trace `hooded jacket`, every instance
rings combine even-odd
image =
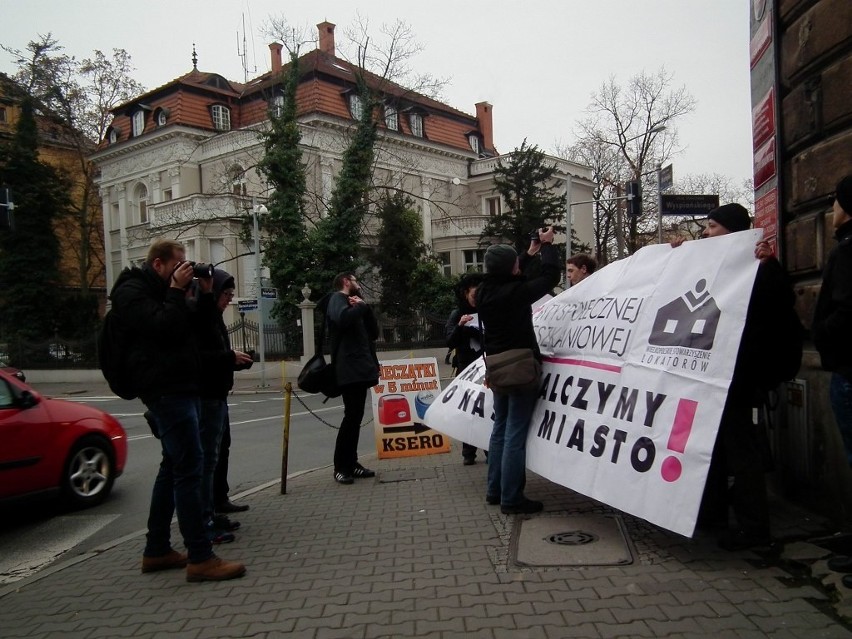
[[[838,228],[835,237],[839,242],[830,253],[823,272],[823,280],[815,308],[812,326],[814,344],[820,355],[822,366],[825,370],[837,372],[852,381],[852,221],[848,221]]]
[[[110,294],[114,312],[130,336],[128,364],[132,372],[134,386],[143,402],[147,403],[163,395],[184,394],[198,394],[199,356],[191,314],[184,291],[170,286],[147,264],[142,267],[126,268],[119,276]]]
[[[216,268],[213,278],[213,288],[211,293],[201,294],[197,297],[197,306],[193,318],[201,363],[200,376],[200,394],[202,398],[225,400],[234,383],[235,355],[231,347],[227,329],[222,315],[217,306],[217,301],[220,294],[225,288],[234,288],[234,279],[229,273]]]
[[[540,360],[540,352],[533,326],[531,305],[546,294],[560,282],[560,268],[558,250],[551,244],[542,244],[540,251],[540,270],[536,276],[529,279],[524,275],[534,264],[533,258],[525,251],[519,257],[520,275],[502,274],[488,274],[476,293],[476,305],[485,335],[485,352],[490,355],[518,348],[531,348]]]

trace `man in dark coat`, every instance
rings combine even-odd
[[[187,305],[186,291],[193,279],[193,265],[185,260],[185,250],[180,243],[170,240],[157,240],[152,244],[143,268],[124,269],[110,294],[117,320],[130,337],[128,360],[136,392],[146,406],[151,425],[162,446],[162,459],[152,493],[146,545],[143,553],[142,573],[186,567],[187,581],[225,580],[242,576],[246,571],[243,563],[223,561],[214,554],[204,526],[201,487],[203,459],[199,430],[199,384],[200,364],[191,311]],[[170,543],[171,521],[175,511],[187,551],[185,555],[173,549]],[[201,291],[209,291],[213,282],[198,280]]]
[[[820,355],[822,367],[831,373],[829,391],[831,407],[841,435],[847,461],[852,467],[852,174],[840,180],[836,187],[833,205],[832,223],[837,243],[829,255],[823,273],[823,279],[814,314],[812,325],[814,344]],[[829,568],[841,572],[852,573],[852,544],[843,555],[832,557],[828,562]],[[852,574],[846,574],[842,581],[845,586],[852,588]]]
[[[451,312],[446,324],[445,330],[447,347],[455,351],[454,366],[459,373],[481,356],[483,351],[481,326],[476,315],[475,302],[475,296],[477,288],[483,279],[482,274],[474,273],[463,276],[456,288],[457,307]],[[463,443],[462,450],[463,464],[468,465],[475,464],[477,448],[469,443]]]
[[[337,275],[333,282],[334,292],[327,297],[326,315],[331,335],[332,361],[344,406],[344,416],[338,432],[334,455],[334,480],[342,484],[352,484],[355,478],[375,477],[375,472],[362,466],[358,461],[357,453],[361,424],[363,418],[368,390],[379,382],[379,366],[375,350],[375,342],[378,337],[378,325],[371,309],[361,296],[361,292],[354,274],[345,272]]]
[[[493,245],[488,248],[484,258],[486,277],[476,294],[476,304],[484,331],[486,358],[512,349],[531,348],[537,358],[541,357],[533,326],[531,305],[550,291],[561,279],[558,250],[552,245],[554,233],[551,227],[539,232],[538,239],[532,240],[527,251],[519,258],[513,247],[506,245]],[[494,420],[489,446],[486,500],[489,504],[500,504],[503,514],[535,513],[543,508],[542,502],[529,499],[524,495],[526,465],[525,460],[526,442],[529,425],[539,389],[509,393],[493,391],[494,407]],[[538,252],[542,258],[537,277],[528,280],[523,274]]]

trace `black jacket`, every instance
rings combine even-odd
[[[140,268],[125,269],[119,276],[110,294],[114,311],[122,325],[131,335],[128,362],[133,374],[134,387],[144,403],[168,394],[198,394],[199,357],[191,313],[182,290],[170,287],[149,265]]]
[[[233,386],[234,380],[235,356],[230,344],[226,325],[221,314],[216,306],[214,293],[208,293],[198,296],[197,307],[193,316],[201,366],[200,373],[200,394],[202,398],[217,399],[225,399]]]
[[[363,383],[371,387],[378,383],[379,373],[379,366],[375,350],[375,342],[378,337],[378,325],[371,309],[366,303],[360,303],[353,306],[349,305],[347,296],[341,292],[333,292],[328,297],[326,312],[331,339],[332,357],[338,385]]]
[[[462,315],[475,313],[475,309],[458,307],[451,312],[448,318],[445,329],[447,347],[455,350],[455,359],[454,364],[460,372],[481,355],[483,350],[482,335],[478,321],[469,322],[463,326],[458,325]]]
[[[533,327],[531,305],[549,292],[560,282],[560,268],[558,250],[551,244],[542,244],[539,254],[541,259],[539,272],[535,277],[528,280],[523,274],[529,269],[533,259],[525,252],[521,254],[519,262],[522,274],[518,276],[488,274],[476,293],[476,305],[485,335],[485,353],[494,354],[517,348],[531,348],[540,358],[540,353]]]
[[[835,371],[843,375],[848,379],[852,379],[852,220],[838,228],[835,236],[838,243],[829,255],[823,274],[822,286],[816,304],[812,326],[814,343],[820,355],[823,368],[830,371]]]

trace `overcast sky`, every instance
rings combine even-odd
[[[70,55],[85,59],[97,48],[107,53],[122,47],[132,56],[137,80],[150,89],[192,70],[192,47],[195,42],[200,70],[220,73],[230,80],[243,81],[244,73],[238,50],[245,22],[249,78],[269,71],[268,41],[261,33],[270,16],[286,17],[293,26],[315,25],[325,20],[337,25],[338,42],[342,41],[342,30],[354,23],[357,10],[376,29],[399,18],[408,23],[425,49],[411,64],[418,70],[451,80],[442,93],[443,102],[474,115],[476,102],[489,101],[493,106],[495,144],[501,152],[509,152],[525,139],[547,151],[574,140],[577,121],[583,118],[591,96],[612,75],[622,84],[642,70],[653,73],[663,67],[698,100],[696,110],[677,125],[683,151],[673,158],[675,181],[687,174],[718,173],[739,181],[752,176],[749,64],[749,0],[429,0],[425,2],[326,0],[146,0],[138,4],[115,0],[0,0],[2,44],[21,49],[41,34],[52,33]],[[0,51],[0,71],[15,72],[11,56]]]

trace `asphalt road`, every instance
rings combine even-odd
[[[150,493],[161,454],[160,444],[151,434],[143,417],[144,408],[139,400],[130,402],[107,396],[77,396],[71,400],[94,406],[117,417],[127,431],[129,443],[128,461],[123,475],[118,478],[110,498],[98,507],[77,511],[68,511],[53,501],[0,508],[0,584],[10,583],[39,571],[54,562],[88,552],[145,529]],[[270,483],[280,483],[283,466],[284,401],[282,392],[232,395],[229,399],[232,439],[229,479],[232,500],[245,492]],[[292,398],[287,475],[319,467],[329,466],[329,485],[332,481],[330,467],[337,430],[319,420],[325,420],[336,427],[342,416],[342,406],[339,398],[323,404],[318,396],[305,396],[305,406]],[[371,422],[363,428],[358,454],[365,460],[376,456]],[[244,526],[251,525],[251,511],[238,517]],[[368,405],[364,420],[369,420],[372,414]],[[139,538],[140,557],[144,540]],[[238,552],[238,542],[231,553]]]

